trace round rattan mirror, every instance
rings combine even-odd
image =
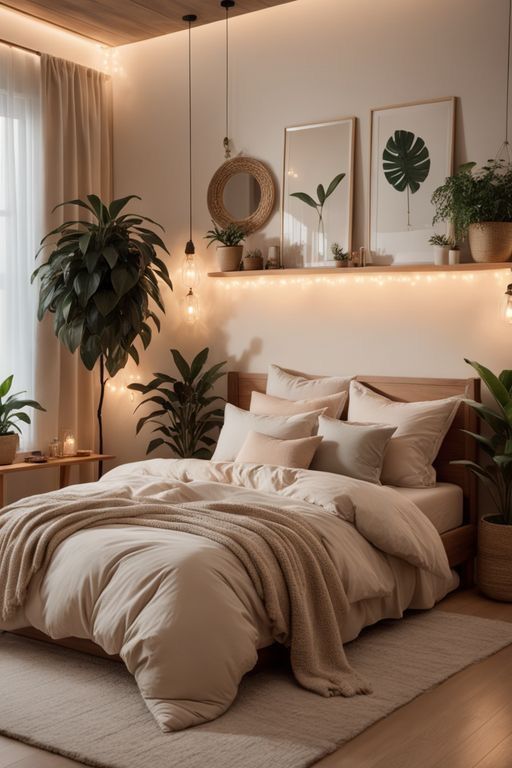
[[[227,227],[231,223],[235,223],[240,226],[249,234],[263,227],[272,213],[275,200],[275,187],[271,173],[263,163],[255,159],[241,156],[227,160],[215,173],[209,185],[207,199],[210,214],[215,223],[223,227]]]

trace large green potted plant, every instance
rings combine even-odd
[[[154,378],[147,384],[132,383],[128,388],[150,396],[141,401],[136,410],[141,406],[149,405],[153,408],[148,414],[139,419],[136,429],[137,435],[145,425],[155,425],[152,432],[161,434],[148,443],[147,454],[164,444],[178,456],[185,458],[210,459],[212,454],[211,447],[216,443],[211,433],[221,427],[223,422],[223,408],[211,407],[223,398],[208,394],[217,380],[226,374],[221,370],[226,363],[224,361],[203,372],[210,349],[204,348],[189,365],[177,349],[171,349],[171,355],[182,379],[163,373],[153,373]]]
[[[218,243],[216,250],[219,267],[220,271],[235,271],[239,269],[241,264],[243,251],[243,242],[246,236],[245,230],[236,224],[230,223],[226,228],[219,228],[212,220],[213,229],[209,230],[205,236],[205,239],[209,240],[208,247],[210,247],[214,242]]]
[[[13,381],[12,374],[0,383],[0,465],[10,464],[14,462],[18,443],[18,434],[21,434],[20,423],[31,424],[30,416],[26,413],[26,408],[45,410],[37,401],[19,397],[25,392],[19,392],[9,395]]]
[[[57,238],[46,261],[33,272],[32,279],[40,278],[38,317],[40,321],[48,311],[52,314],[55,334],[71,353],[79,350],[81,361],[91,371],[99,360],[100,395],[98,407],[99,451],[103,452],[102,410],[106,380],[105,368],[112,377],[124,367],[130,357],[138,364],[139,354],[135,344],[139,339],[146,350],[153,336],[149,320],[160,330],[160,321],[154,309],[165,312],[159,285],[160,280],[173,289],[166,264],[157,255],[157,247],[168,253],[166,246],[157,233],[143,224],[147,221],[161,228],[159,224],[140,214],[122,213],[129,201],[140,197],[133,195],[113,201],[108,205],[92,194],[84,200],[72,200],[60,205],[75,205],[87,211],[87,219],[66,221],[43,238],[41,250],[48,247],[49,238]]]
[[[443,184],[433,192],[432,201],[435,208],[434,224],[441,221],[451,221],[454,239],[461,240],[468,236],[472,258],[478,262],[506,262],[512,254],[512,165],[499,161],[490,161],[487,165],[476,171],[474,162],[466,163],[460,166],[456,174],[447,178]]]
[[[468,467],[486,487],[497,513],[483,516],[479,526],[479,540],[477,565],[479,588],[489,597],[499,600],[512,601],[512,370],[504,370],[497,376],[488,369],[477,362],[466,360],[479,374],[496,404],[496,409],[492,409],[483,404],[470,400],[465,401],[474,410],[486,428],[486,434],[469,433],[477,442],[482,454],[486,458],[478,462],[463,460],[453,463],[462,464]]]

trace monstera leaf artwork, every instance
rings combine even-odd
[[[389,184],[398,192],[406,192],[407,200],[407,226],[410,227],[410,195],[416,193],[429,174],[431,163],[428,149],[423,139],[410,131],[402,130],[396,130],[387,142],[382,156],[384,175]]]

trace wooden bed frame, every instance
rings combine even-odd
[[[476,479],[464,467],[451,465],[451,461],[464,458],[474,460],[476,456],[476,443],[461,430],[478,431],[477,419],[472,409],[462,403],[440,449],[435,465],[438,480],[459,485],[462,489],[464,497],[464,525],[441,535],[451,567],[459,569],[463,585],[472,584],[478,519]],[[356,376],[357,380],[379,393],[397,401],[409,402],[439,399],[455,395],[480,401],[480,379],[464,379],[403,378],[367,376]],[[231,372],[228,376],[228,403],[248,410],[252,391],[266,392],[267,374]],[[54,640],[32,628],[25,628],[14,633],[59,645],[83,652],[119,660],[117,656],[109,656],[98,646],[90,641],[73,638]],[[266,653],[272,661],[272,653],[265,648],[261,658],[263,665],[267,664]]]
[[[478,431],[478,420],[473,410],[462,403],[444,440],[434,464],[438,481],[456,484],[462,488],[464,499],[464,512],[463,525],[441,535],[451,567],[458,569],[464,586],[472,583],[476,546],[477,524],[478,519],[476,478],[463,467],[451,464],[452,460],[463,459],[475,460],[477,455],[476,442],[461,430]],[[480,402],[480,379],[402,378],[360,375],[354,378],[378,393],[396,401],[410,402],[440,399],[457,395]],[[266,392],[267,374],[229,372],[228,377],[228,402],[243,409],[249,409],[252,391]]]

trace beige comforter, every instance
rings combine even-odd
[[[41,569],[33,568],[25,585],[10,602],[15,614],[0,621],[0,628],[16,628],[29,624],[56,638],[68,636],[91,638],[109,653],[119,653],[135,677],[148,706],[163,730],[176,730],[215,718],[233,702],[241,677],[256,663],[257,649],[277,638],[288,643],[293,600],[286,607],[287,588],[280,590],[281,622],[275,622],[275,614],[250,573],[251,565],[215,537],[185,529],[126,524],[112,516],[98,526],[71,528],[55,549],[48,563],[41,556]],[[252,506],[256,518],[262,508],[316,532],[344,592],[336,615],[342,639],[353,639],[363,626],[386,616],[397,616],[406,607],[429,607],[454,585],[438,533],[414,505],[389,489],[325,473],[280,468],[195,461],[153,460],[116,468],[99,483],[76,487],[27,501],[27,514],[34,520],[39,511],[57,537],[59,514],[49,522],[47,510],[83,499],[83,510],[94,505],[92,494],[100,494],[107,499],[134,499],[139,510],[154,505],[177,512],[208,501],[213,509],[243,509],[244,517]]]

